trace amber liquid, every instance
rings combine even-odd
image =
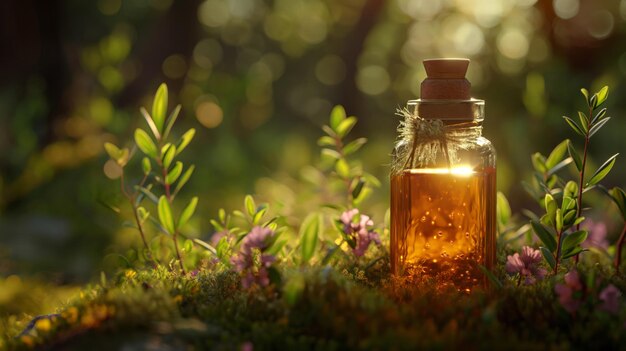
[[[391,177],[391,263],[393,273],[421,281],[435,281],[439,287],[453,287],[461,291],[468,292],[477,287],[486,286],[486,278],[480,269],[479,264],[491,269],[495,262],[495,238],[496,180],[494,167],[478,171],[463,168],[439,169],[419,169],[407,170]]]

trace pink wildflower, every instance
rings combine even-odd
[[[601,309],[613,314],[617,314],[619,310],[619,306],[620,300],[622,294],[620,290],[612,284],[610,284],[601,291],[599,295],[599,299],[603,302],[600,306]]]
[[[266,286],[270,283],[269,278],[268,269],[276,260],[274,256],[263,252],[269,247],[269,240],[276,234],[268,228],[257,226],[251,230],[249,234],[245,236],[241,243],[240,252],[231,258],[231,262],[237,272],[241,274],[242,278],[242,286],[247,289],[256,284],[262,286]]]
[[[345,235],[354,239],[356,244],[356,245],[353,249],[353,253],[358,257],[363,256],[372,242],[376,243],[378,245],[382,245],[378,234],[368,228],[374,225],[373,221],[366,215],[359,215],[359,209],[351,209],[353,210],[348,210],[342,213],[340,220],[343,225],[343,231]],[[359,216],[357,222],[355,222],[355,216]]]
[[[227,237],[225,238],[230,239],[230,232],[227,230],[221,230],[223,231],[216,232],[211,236],[210,241],[211,246],[216,247],[222,238]]]
[[[588,238],[580,245],[584,248],[589,248],[593,247],[602,249],[607,250],[609,246],[609,243],[606,237],[607,235],[607,228],[605,223],[601,222],[595,222],[591,220],[587,220],[583,225],[584,228],[588,230]]]
[[[582,285],[578,274],[576,270],[569,271],[564,277],[565,284],[556,284],[555,289],[556,294],[558,295],[558,299],[563,308],[572,314],[576,312],[580,306],[581,302],[576,295],[577,292],[582,291],[583,286]]]
[[[508,256],[505,268],[508,273],[513,274],[520,274],[520,278],[523,277],[526,285],[531,285],[535,283],[537,279],[542,280],[548,271],[538,265],[542,259],[540,251],[528,246],[522,247],[521,255],[517,253]]]

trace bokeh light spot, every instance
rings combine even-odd
[[[371,65],[372,66],[367,66],[359,70],[356,80],[357,86],[360,90],[366,94],[371,95],[376,95],[380,94],[384,92],[388,89],[390,83],[390,79],[389,75],[385,69],[381,66]]]
[[[196,108],[196,117],[203,126],[207,128],[215,128],[221,124],[223,120],[223,112],[220,106],[215,103],[211,101],[203,101],[198,104]]]
[[[518,29],[514,28],[504,30],[498,37],[497,41],[497,45],[498,49],[502,55],[508,58],[513,59],[520,59],[524,57],[528,52],[529,48],[529,44],[528,40],[524,34]]]
[[[182,55],[176,54],[175,55],[171,55],[166,58],[163,63],[162,66],[163,73],[169,78],[176,79],[183,77],[187,71],[187,66],[185,58]]]
[[[229,9],[228,2],[221,0],[207,0],[201,4],[198,9],[198,18],[201,23],[209,27],[219,27],[224,25],[229,22],[230,18],[230,13]]]
[[[103,171],[106,177],[110,179],[116,179],[120,178],[123,172],[123,170],[121,166],[117,164],[118,163],[114,161],[109,159],[105,163],[103,167]]]
[[[97,4],[98,9],[102,14],[107,15],[114,15],[118,13],[121,7],[122,0],[99,0]]]
[[[316,78],[321,82],[326,85],[335,85],[340,83],[344,80],[346,72],[346,68],[344,63],[342,59],[338,56],[334,55],[328,55],[324,57],[316,64],[315,71]]]
[[[590,18],[590,22],[588,27],[588,31],[590,35],[597,39],[603,39],[609,36],[612,32],[614,28],[614,20],[613,15],[608,11],[604,10],[593,13]]]
[[[580,5],[579,0],[553,0],[553,7],[556,15],[563,19],[569,19],[574,17],[578,14]]]

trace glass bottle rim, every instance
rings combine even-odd
[[[484,111],[485,101],[480,99],[471,98],[466,100],[452,99],[448,100],[444,99],[418,99],[410,100],[406,103],[410,111],[425,119],[438,119],[447,123],[464,122],[483,122],[485,113]]]

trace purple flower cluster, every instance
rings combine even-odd
[[[256,284],[262,286],[267,286],[270,282],[268,272],[268,268],[274,263],[276,259],[273,255],[264,253],[269,247],[269,241],[275,234],[271,229],[259,226],[255,226],[243,239],[240,248],[240,252],[235,255],[231,258],[231,262],[237,272],[241,274],[242,278],[242,286],[247,289]]]
[[[371,243],[372,241],[378,245],[381,245],[379,234],[369,229],[374,225],[373,221],[367,215],[359,215],[359,209],[351,209],[342,213],[340,220],[343,225],[343,231],[345,235],[355,240],[356,245],[353,249],[353,253],[358,257],[363,256]]]
[[[542,259],[540,251],[528,246],[522,247],[521,255],[517,253],[508,256],[505,268],[509,274],[520,274],[520,279],[524,278],[525,285],[531,285],[535,283],[537,279],[542,280],[548,271],[538,265]]]
[[[578,310],[583,301],[584,287],[576,270],[572,270],[564,275],[564,284],[556,284],[555,289],[559,302],[564,309],[573,315]],[[619,311],[620,300],[622,294],[620,290],[612,284],[609,284],[597,294],[600,302],[599,309],[616,315]]]

